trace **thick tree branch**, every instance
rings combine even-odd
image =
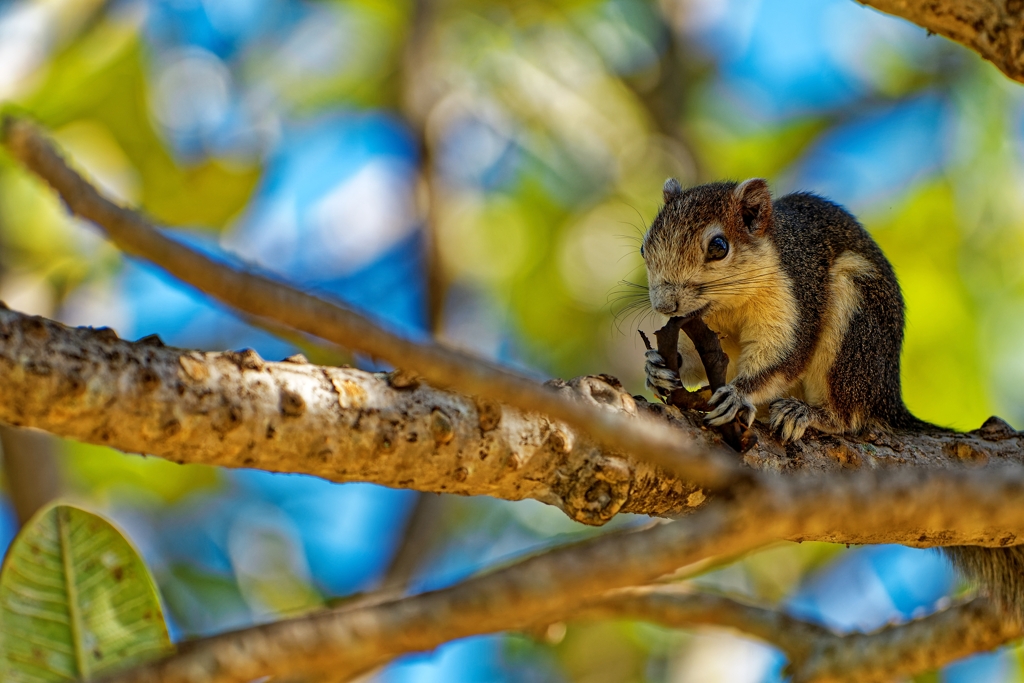
[[[657,515],[675,514],[700,505],[708,495],[697,486],[652,465],[603,450],[575,431],[546,419],[419,384],[400,373],[369,373],[353,369],[315,366],[294,358],[291,362],[265,362],[254,351],[207,353],[163,347],[149,338],[133,343],[120,340],[110,329],[70,328],[45,319],[0,309],[0,385],[8,399],[0,402],[0,422],[42,429],[64,437],[162,457],[173,461],[311,474],[335,481],[363,481],[423,491],[493,496],[510,500],[533,498],[559,507],[577,521],[601,525],[620,511]],[[912,469],[931,470],[1024,461],[1021,435],[993,420],[975,434],[915,434],[875,437],[870,441],[808,434],[801,444],[784,448],[765,434],[743,460],[757,471],[790,473]],[[555,382],[561,393],[638,423],[641,411],[690,442],[715,447],[718,436],[701,428],[699,416],[635,400],[610,378],[584,377],[569,383]],[[891,535],[857,542],[909,542],[906,537]]]
[[[450,387],[470,395],[488,398],[528,411],[534,411],[575,426],[609,448],[635,454],[676,471],[690,480],[711,486],[725,486],[745,477],[745,471],[723,450],[707,450],[653,421],[626,420],[622,415],[568,400],[531,380],[476,358],[432,343],[417,343],[387,331],[364,316],[258,274],[236,270],[165,236],[135,212],[116,206],[66,165],[48,141],[29,123],[8,116],[0,127],[0,136],[14,156],[55,188],[72,212],[99,225],[113,243],[129,254],[148,260],[190,285],[247,314],[274,321],[380,359],[417,374],[436,387]]]
[[[1024,0],[914,0],[857,0],[883,12],[904,18],[934,33],[940,34],[973,50],[992,63],[1011,79],[1024,83]]]
[[[70,328],[45,319],[0,309],[0,381],[5,399],[0,402],[0,422],[42,429],[64,437],[165,458],[173,461],[311,474],[335,481],[363,481],[422,491],[494,496],[511,500],[534,498],[560,507],[576,520],[600,525],[620,511],[668,515],[705,500],[704,493],[652,465],[605,453],[567,428],[540,417],[422,385],[399,373],[370,373],[354,369],[314,366],[303,361],[266,362],[254,352],[203,353],[164,347],[150,338],[130,344],[108,329]],[[561,393],[588,399],[591,404],[626,419],[638,412],[632,397],[597,379],[583,378]],[[662,426],[686,439],[688,435],[661,422]],[[690,438],[705,436],[695,429]]]
[[[773,644],[786,654],[794,683],[885,682],[935,669],[970,654],[990,650],[1024,635],[1019,625],[1002,620],[992,603],[981,598],[961,603],[921,619],[898,625],[891,625],[872,633],[837,634],[821,626],[800,620],[780,612],[749,605],[725,597],[690,593],[675,587],[650,587],[621,590],[599,599],[577,612],[573,618],[621,618],[651,621],[669,627],[682,628],[700,625],[726,627]]]
[[[615,589],[645,584],[688,564],[714,556],[735,554],[781,538],[869,539],[896,535],[919,544],[974,541],[999,545],[992,532],[1024,534],[1024,511],[1018,503],[1024,487],[1024,469],[1017,467],[1002,470],[865,472],[825,480],[788,477],[769,480],[735,500],[713,502],[691,516],[636,532],[611,534],[567,547],[563,547],[445,589],[378,605],[323,613],[220,636],[198,643],[181,654],[113,678],[118,683],[240,683],[267,675],[295,677],[330,674],[335,681],[351,677],[404,653],[428,650],[448,641],[475,634],[522,628],[568,618],[585,603]]]

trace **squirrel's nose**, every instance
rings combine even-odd
[[[678,303],[674,297],[666,296],[652,290],[651,295],[651,299],[652,307],[658,312],[665,315],[672,315],[678,310]]]
[[[655,306],[655,310],[660,313],[666,315],[673,315],[678,309],[678,305],[673,302],[667,302]]]

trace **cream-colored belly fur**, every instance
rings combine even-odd
[[[707,319],[708,325],[719,334],[723,349],[730,359],[727,380],[731,382],[739,375],[752,376],[779,363],[792,348],[795,341],[794,332],[798,313],[790,282],[779,270],[778,276],[765,283],[754,295],[738,306],[713,312]],[[794,396],[814,405],[822,405],[828,402],[828,375],[850,323],[860,306],[860,292],[854,278],[874,275],[874,267],[860,254],[845,252],[836,259],[830,272],[829,301],[822,324],[820,339],[802,376],[795,382],[788,384],[782,376],[749,398],[758,406],[780,397]],[[690,386],[708,382],[693,344],[683,335],[680,341],[680,351],[684,357],[681,372],[683,382]]]

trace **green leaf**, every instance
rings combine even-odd
[[[0,679],[6,683],[42,683],[87,680],[124,667],[166,655],[172,650],[155,585],[139,554],[110,523],[86,511],[64,504],[44,509],[29,521],[9,548],[0,573]]]

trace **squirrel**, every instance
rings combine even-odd
[[[700,316],[720,337],[730,363],[728,382],[711,396],[707,424],[721,426],[735,419],[750,427],[760,406],[765,409],[769,426],[785,443],[799,440],[809,428],[832,434],[855,434],[867,431],[949,431],[914,417],[902,401],[900,359],[904,330],[904,301],[894,270],[878,245],[852,214],[837,204],[812,193],[798,192],[773,200],[766,179],[755,178],[740,182],[718,182],[685,189],[672,177],[663,186],[664,205],[642,239],[641,254],[647,267],[650,303],[657,312],[669,316]],[[1024,622],[1024,546],[997,548],[961,546],[942,549],[961,574],[980,583],[1008,617]],[[707,381],[702,362],[685,334],[679,342],[679,373],[670,371],[657,349],[646,352],[647,386],[663,400],[684,383],[694,385]]]

